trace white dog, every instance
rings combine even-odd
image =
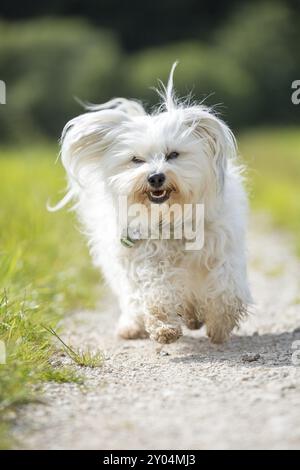
[[[245,228],[247,209],[247,198],[243,188],[240,168],[237,164],[235,139],[229,128],[206,107],[177,101],[173,92],[174,63],[167,86],[163,92],[163,103],[156,112],[148,115],[139,103],[121,98],[114,99],[103,105],[90,107],[88,112],[71,120],[63,130],[61,157],[68,176],[69,191],[57,208],[72,200],[88,236],[90,249],[95,265],[100,268],[119,301],[121,312],[117,333],[124,338],[139,338],[148,336],[161,343],[171,343],[182,335],[181,322],[191,329],[196,329],[205,323],[208,336],[215,343],[223,342],[245,314],[251,299],[247,280],[245,248]],[[205,209],[204,228],[204,244],[201,250],[186,250],[184,239],[128,239],[127,247],[121,243],[118,231],[118,207],[120,196],[126,196],[129,204],[140,203],[149,210],[158,205],[170,208],[175,204],[203,204]]]

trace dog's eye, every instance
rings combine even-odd
[[[143,161],[145,160],[143,160],[139,158],[134,156],[132,159],[132,162],[138,164],[146,163]]]
[[[170,153],[166,156],[166,160],[176,159],[179,155],[179,153],[175,151],[174,151]]]

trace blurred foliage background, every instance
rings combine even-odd
[[[175,78],[176,88],[181,95],[187,95],[191,90],[196,99],[206,99],[207,104],[219,104],[218,109],[235,130],[263,124],[295,124],[299,118],[299,109],[291,103],[291,82],[296,79],[300,69],[300,25],[299,2],[294,0],[224,1],[217,5],[207,0],[170,0],[146,2],[109,0],[79,2],[74,0],[50,1],[31,1],[29,5],[2,0],[0,10],[0,78],[7,84],[7,107],[0,109],[0,141],[28,140],[43,137],[58,138],[62,127],[66,121],[82,110],[74,98],[99,103],[117,95],[138,98],[150,107],[158,100],[151,87],[157,85],[157,79],[166,80],[172,63],[176,60],[180,61]]]

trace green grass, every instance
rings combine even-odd
[[[275,224],[293,233],[295,237],[297,251],[300,256],[300,128],[285,129],[279,128],[277,129],[267,129],[245,133],[238,138],[240,152],[246,161],[249,167],[248,176],[251,201],[253,208],[257,210],[264,210],[269,212]]]
[[[102,366],[104,361],[104,356],[103,352],[99,350],[93,351],[89,349],[83,351],[77,348],[76,349],[72,346],[64,342],[64,341],[52,327],[45,327],[45,329],[57,339],[62,345],[64,350],[71,360],[78,365],[82,367],[96,368]]]
[[[41,149],[29,150],[0,150],[0,172],[1,176],[0,193],[0,338],[6,344],[7,358],[6,364],[0,366],[0,449],[7,446],[7,428],[5,420],[8,409],[36,398],[32,386],[40,382],[53,380],[57,382],[80,381],[80,377],[69,367],[54,368],[49,361],[56,349],[52,336],[43,325],[53,328],[66,312],[79,307],[89,308],[93,307],[97,294],[98,275],[92,268],[83,238],[74,227],[75,221],[74,216],[65,210],[54,214],[46,211],[47,199],[58,200],[65,185],[64,174],[60,164],[54,165],[57,149],[49,146]]]

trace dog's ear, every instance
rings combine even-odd
[[[212,164],[214,172],[216,177],[217,191],[219,193],[223,191],[225,178],[225,173],[227,166],[228,159],[236,156],[236,143],[235,138],[232,132],[226,124],[212,113],[206,108],[202,106],[195,106],[186,109],[186,117],[188,124],[191,128],[193,133],[201,140],[202,147]]]
[[[139,103],[121,98],[116,98],[102,105],[91,105],[85,106],[89,111],[75,118],[68,122],[63,131],[61,139],[61,156],[62,162],[70,178],[79,181],[79,176],[82,171],[98,167],[101,162],[101,156],[106,152],[112,148],[118,137],[122,128],[122,124],[129,121],[133,116],[145,114],[144,109]]]

